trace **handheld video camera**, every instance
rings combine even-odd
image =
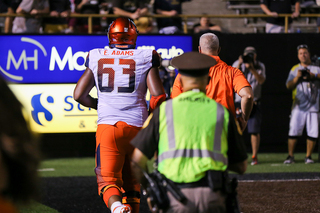
[[[254,61],[254,53],[249,53],[247,54],[242,56],[243,62],[244,63],[253,63]]]

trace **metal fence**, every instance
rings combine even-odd
[[[189,18],[190,19],[204,17],[213,18],[226,19],[253,18],[262,18],[273,17],[268,15],[262,14],[236,14],[214,15],[205,15],[201,14],[189,15],[182,14],[174,17],[162,15],[146,15],[142,17],[149,17],[154,19],[161,18],[181,18],[183,21],[183,29],[184,33],[188,33],[187,23]],[[118,15],[104,14],[70,14],[69,18],[70,17],[79,18],[88,18],[88,34],[92,34],[92,30],[93,26],[92,21],[93,18],[100,18],[104,17],[109,18],[115,18],[119,17]],[[283,17],[285,20],[285,33],[288,33],[289,21],[290,16],[291,18],[291,14],[279,14],[278,17]],[[35,16],[20,14],[16,14],[0,13],[0,17],[16,17],[20,16],[29,17],[35,17]],[[305,18],[315,18],[320,17],[320,14],[300,14],[300,16],[298,17]],[[36,17],[46,17],[55,18],[48,15],[36,15]],[[56,18],[60,18],[62,17],[58,17]]]

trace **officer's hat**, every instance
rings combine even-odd
[[[184,53],[181,55],[176,57],[171,60],[170,64],[177,69],[181,75],[183,75],[195,77],[199,77],[208,74],[210,67],[214,66],[217,63],[215,59],[207,55],[196,52],[186,52],[188,53]]]

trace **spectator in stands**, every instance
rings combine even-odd
[[[278,18],[279,13],[280,14],[286,14],[292,13],[292,14],[290,19],[289,17],[289,24],[293,23],[292,22],[292,18],[297,18],[300,14],[300,4],[299,0],[284,0],[280,1],[268,0],[260,0],[260,5],[262,10],[268,15],[273,16],[267,18],[266,31],[266,33],[284,33],[285,31],[284,27],[285,23],[285,19],[283,18]],[[294,9],[295,7],[293,14],[292,11],[292,3],[294,3]],[[288,32],[292,32],[291,26],[290,28],[289,26]]]
[[[38,33],[42,32],[42,18],[35,16],[34,17],[30,17],[26,18],[22,17],[17,17],[14,19],[12,32],[17,33]],[[22,0],[16,11],[17,14],[27,14],[36,15],[49,13],[49,0]]]
[[[240,55],[238,60],[234,62],[232,66],[237,68],[241,70],[250,84],[252,88],[254,96],[253,102],[253,106],[247,125],[247,130],[250,135],[251,139],[252,153],[252,160],[251,165],[255,165],[258,164],[258,158],[257,156],[259,148],[260,142],[261,123],[262,119],[261,108],[261,93],[262,85],[265,81],[266,77],[265,69],[265,65],[261,62],[257,60],[257,54],[255,48],[250,46],[245,48],[243,55]],[[241,97],[237,94],[235,94],[235,104],[236,108],[237,116],[240,116],[241,102]]]
[[[100,5],[105,1],[101,0],[75,0],[76,8],[76,12],[82,14],[100,14]],[[88,31],[88,18],[79,18],[77,23],[78,31],[81,33],[87,33]],[[102,29],[101,24],[100,18],[92,18],[92,32],[101,32]]]
[[[44,32],[47,33],[60,33],[65,31],[68,27],[68,23],[67,19],[69,16],[71,10],[70,5],[70,1],[68,0],[49,0],[50,6],[50,16],[54,18],[46,18],[45,21],[45,27]]]
[[[141,17],[139,18],[134,20],[135,23],[140,34],[146,34],[152,32],[153,28],[153,25],[152,18],[148,17]]]
[[[63,31],[63,32],[67,34],[72,33],[76,32],[75,31],[76,26],[77,22],[77,18],[73,17],[68,17],[67,20],[68,24],[68,28]],[[69,0],[70,2],[70,14],[76,14],[75,7],[76,7],[75,2],[75,0]]]
[[[308,13],[316,13],[318,12],[311,7],[318,5],[320,6],[320,1],[317,0],[317,2],[314,0],[303,0],[300,5],[301,7],[304,6],[306,10],[305,12]],[[320,17],[317,17],[316,21],[317,25],[317,30],[320,34]],[[316,3],[319,2],[318,4]]]
[[[109,14],[113,14],[130,18],[134,21],[136,25],[139,32],[140,33],[147,33],[151,32],[153,28],[152,23],[152,19],[147,17],[143,17],[144,15],[148,15],[149,11],[148,6],[150,1],[148,0],[133,1],[123,0],[113,0],[112,3],[112,9]],[[110,24],[111,23],[113,19],[109,19]]]
[[[127,17],[132,19],[133,20],[137,19],[142,16],[147,14],[148,12],[148,5],[149,1],[144,0],[138,1],[118,0],[113,0],[112,3],[112,10],[111,14],[115,14],[121,16]]]
[[[154,13],[157,14],[163,15],[170,16],[170,18],[159,18],[157,19],[157,23],[158,29],[160,34],[172,34],[183,33],[182,25],[182,21],[181,18],[173,18],[176,16],[182,14],[182,3],[191,0],[177,0],[173,1],[159,0],[155,0],[154,5]]]
[[[14,14],[17,8],[21,2],[21,0],[0,0],[0,13],[3,13]],[[5,18],[4,29],[4,33],[8,33],[12,32],[12,28],[14,17],[7,17]]]
[[[201,16],[199,23],[194,25],[193,28],[193,33],[205,33],[213,31],[217,31],[221,32],[221,27],[218,25],[213,24],[211,23],[209,18],[204,16],[202,18]]]

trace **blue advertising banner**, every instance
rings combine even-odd
[[[35,84],[52,83],[76,83],[85,69],[84,63],[89,50],[96,48],[108,48],[108,39],[106,35],[0,35],[0,53],[1,57],[0,62],[0,73],[7,81],[18,83],[31,83]],[[169,36],[163,35],[139,35],[137,41],[137,49],[144,49],[148,48],[155,49],[161,55],[162,59],[170,59],[185,52],[192,51],[192,37],[187,35],[173,35]]]

